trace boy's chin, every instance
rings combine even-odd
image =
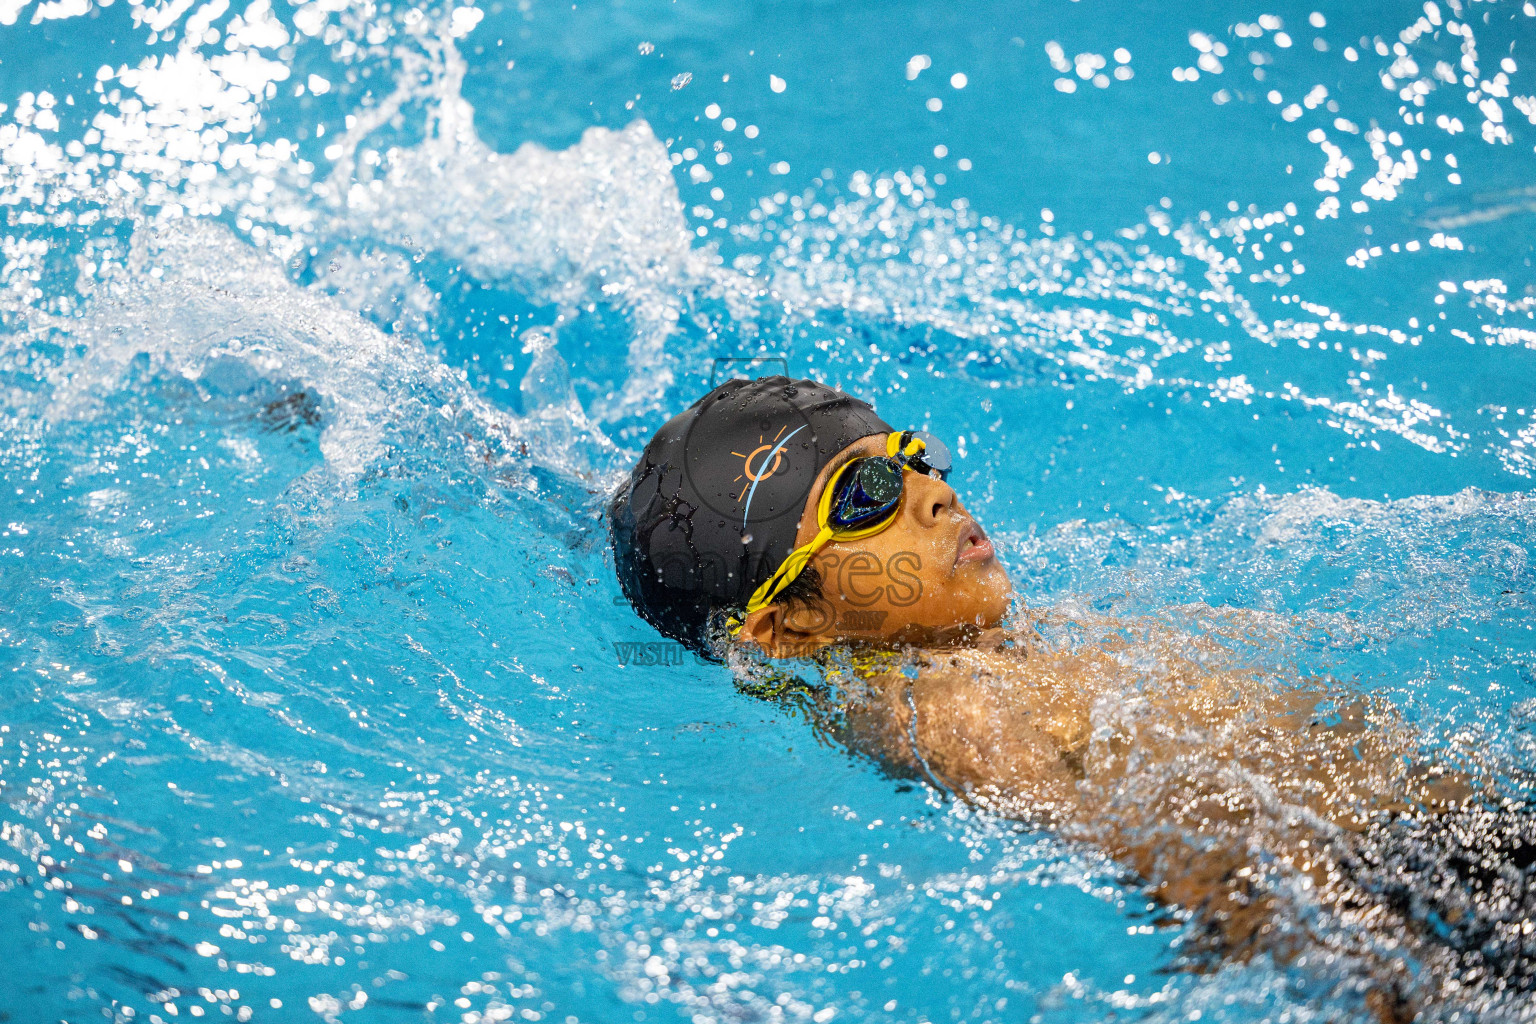
[[[1000,566],[993,566],[994,570],[975,582],[975,588],[971,591],[978,596],[973,604],[985,628],[990,628],[1001,622],[1007,615],[1012,603],[1014,592],[1009,578]]]

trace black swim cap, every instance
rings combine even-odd
[[[668,422],[652,437],[632,474],[613,499],[609,512],[616,572],[626,597],[657,630],[707,655],[705,628],[713,609],[740,609],[793,550],[805,501],[820,471],[837,453],[859,439],[893,430],[867,403],[813,381],[775,376],[725,382]]]

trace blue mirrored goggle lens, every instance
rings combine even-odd
[[[867,526],[882,516],[890,513],[899,505],[902,489],[902,468],[894,459],[883,457],[869,457],[856,460],[843,470],[840,474],[829,518],[830,525],[847,528]]]
[[[883,506],[899,499],[903,485],[901,468],[894,460],[887,458],[864,459],[854,475],[857,488],[867,504]]]

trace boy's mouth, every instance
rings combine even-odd
[[[979,525],[972,519],[968,519],[963,523],[958,541],[955,559],[956,566],[963,561],[985,561],[994,557],[994,548]]]

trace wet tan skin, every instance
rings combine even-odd
[[[1203,952],[1240,960],[1261,951],[1288,961],[1324,951],[1354,955],[1383,986],[1372,1002],[1381,1019],[1406,1019],[1412,1008],[1402,962],[1380,948],[1381,935],[1395,934],[1389,912],[1355,889],[1340,869],[1352,838],[1396,813],[1432,813],[1452,807],[1472,793],[1463,779],[1416,763],[1414,737],[1389,704],[1310,680],[1285,690],[1270,676],[1243,667],[1212,637],[1229,636],[1281,650],[1291,626],[1275,616],[1197,608],[1203,638],[1156,623],[1049,615],[1000,630],[1013,594],[1005,570],[982,546],[961,501],[947,483],[908,471],[898,519],[880,535],[829,545],[810,562],[821,575],[823,607],[770,606],[746,617],[737,642],[758,645],[772,657],[799,656],[832,643],[918,647],[919,673],[873,672],[843,682],[837,698],[811,710],[838,739],[899,771],[922,775],[959,797],[1007,816],[1050,825],[1066,838],[1090,843],[1135,871],[1156,898],[1193,911],[1204,935]],[[1323,938],[1284,911],[1283,879],[1300,880],[1337,919]],[[883,454],[883,435],[859,440],[825,468],[807,501],[796,543],[813,539],[820,491],[846,455]],[[891,585],[893,560],[922,587]],[[1355,932],[1378,941],[1371,951],[1349,938]],[[1066,627],[1072,643],[1046,640]]]

